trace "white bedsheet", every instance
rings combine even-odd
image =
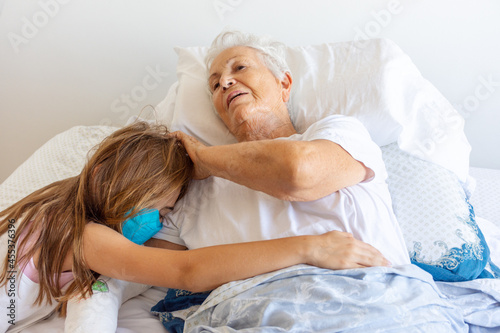
[[[476,188],[471,197],[471,203],[475,209],[476,216],[481,217],[491,222],[500,227],[500,170],[472,167],[470,169],[470,174],[476,181]]]

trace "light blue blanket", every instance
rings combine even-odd
[[[246,280],[229,283],[213,291],[201,306],[188,313],[185,323],[184,332],[315,332],[433,332],[500,332],[500,280],[481,280],[453,283],[435,283],[428,273],[413,265],[392,268],[378,267],[336,271],[321,269],[305,265],[299,265]]]

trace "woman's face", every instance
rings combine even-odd
[[[210,69],[208,82],[212,93],[212,101],[218,113],[230,131],[238,137],[239,132],[246,131],[250,128],[260,130],[259,127],[270,123],[261,120],[283,112],[288,116],[286,104],[291,86],[291,78],[288,74],[283,82],[274,76],[264,63],[258,51],[252,48],[239,46],[227,49],[220,53],[214,60]]]

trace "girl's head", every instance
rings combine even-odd
[[[82,196],[82,201],[85,205],[85,214],[89,220],[105,224],[118,230],[125,217],[134,215],[140,210],[146,208],[162,208],[157,206],[169,198],[182,197],[185,193],[193,171],[193,165],[183,146],[174,138],[166,136],[168,132],[164,126],[150,125],[144,122],[137,122],[113,133],[100,144],[82,172],[77,196]]]
[[[37,253],[40,285],[40,292],[36,302],[39,304],[54,297],[63,302],[74,296],[90,294],[97,275],[87,267],[83,254],[83,236],[86,224],[90,222],[101,223],[121,233],[121,223],[143,209],[154,208],[166,213],[169,206],[185,194],[193,172],[193,165],[185,149],[175,138],[167,136],[168,132],[167,127],[141,122],[136,122],[113,133],[99,144],[78,176],[53,183],[33,193],[0,213],[0,235],[7,231],[9,220],[20,220],[16,235],[16,243],[20,234],[25,236],[19,241],[16,262],[21,267]],[[63,295],[58,282],[64,260],[68,254],[72,254],[74,280]],[[5,284],[8,278],[8,260],[4,260],[4,269],[0,275],[0,285]]]
[[[67,290],[72,293],[86,294],[95,280],[95,275],[85,265],[83,254],[83,233],[86,224],[90,221],[106,225],[120,232],[122,224],[125,220],[148,208],[158,209],[162,213],[166,213],[173,204],[185,194],[194,169],[193,164],[183,146],[173,137],[167,137],[168,131],[165,126],[153,125],[143,122],[136,122],[115,132],[102,141],[80,174],[75,189],[76,193],[75,212],[75,226],[70,237],[73,241],[73,272],[75,276],[75,284]],[[61,299],[69,299],[67,295]]]

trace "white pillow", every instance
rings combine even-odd
[[[464,120],[435,87],[423,78],[408,56],[393,42],[384,39],[368,40],[361,46],[354,42],[333,43],[300,47],[287,47],[287,60],[293,76],[291,99],[291,118],[298,132],[303,132],[310,124],[330,114],[342,114],[356,117],[365,125],[376,143],[381,146],[397,141],[401,149],[415,156],[440,164],[453,172],[465,183],[468,173],[470,147],[463,130]],[[207,47],[178,48],[175,49],[179,57],[177,69],[178,82],[174,107],[170,114],[161,116],[173,130],[182,130],[209,145],[227,144],[236,142],[213,109],[210,97],[206,88],[206,68],[204,60]]]

